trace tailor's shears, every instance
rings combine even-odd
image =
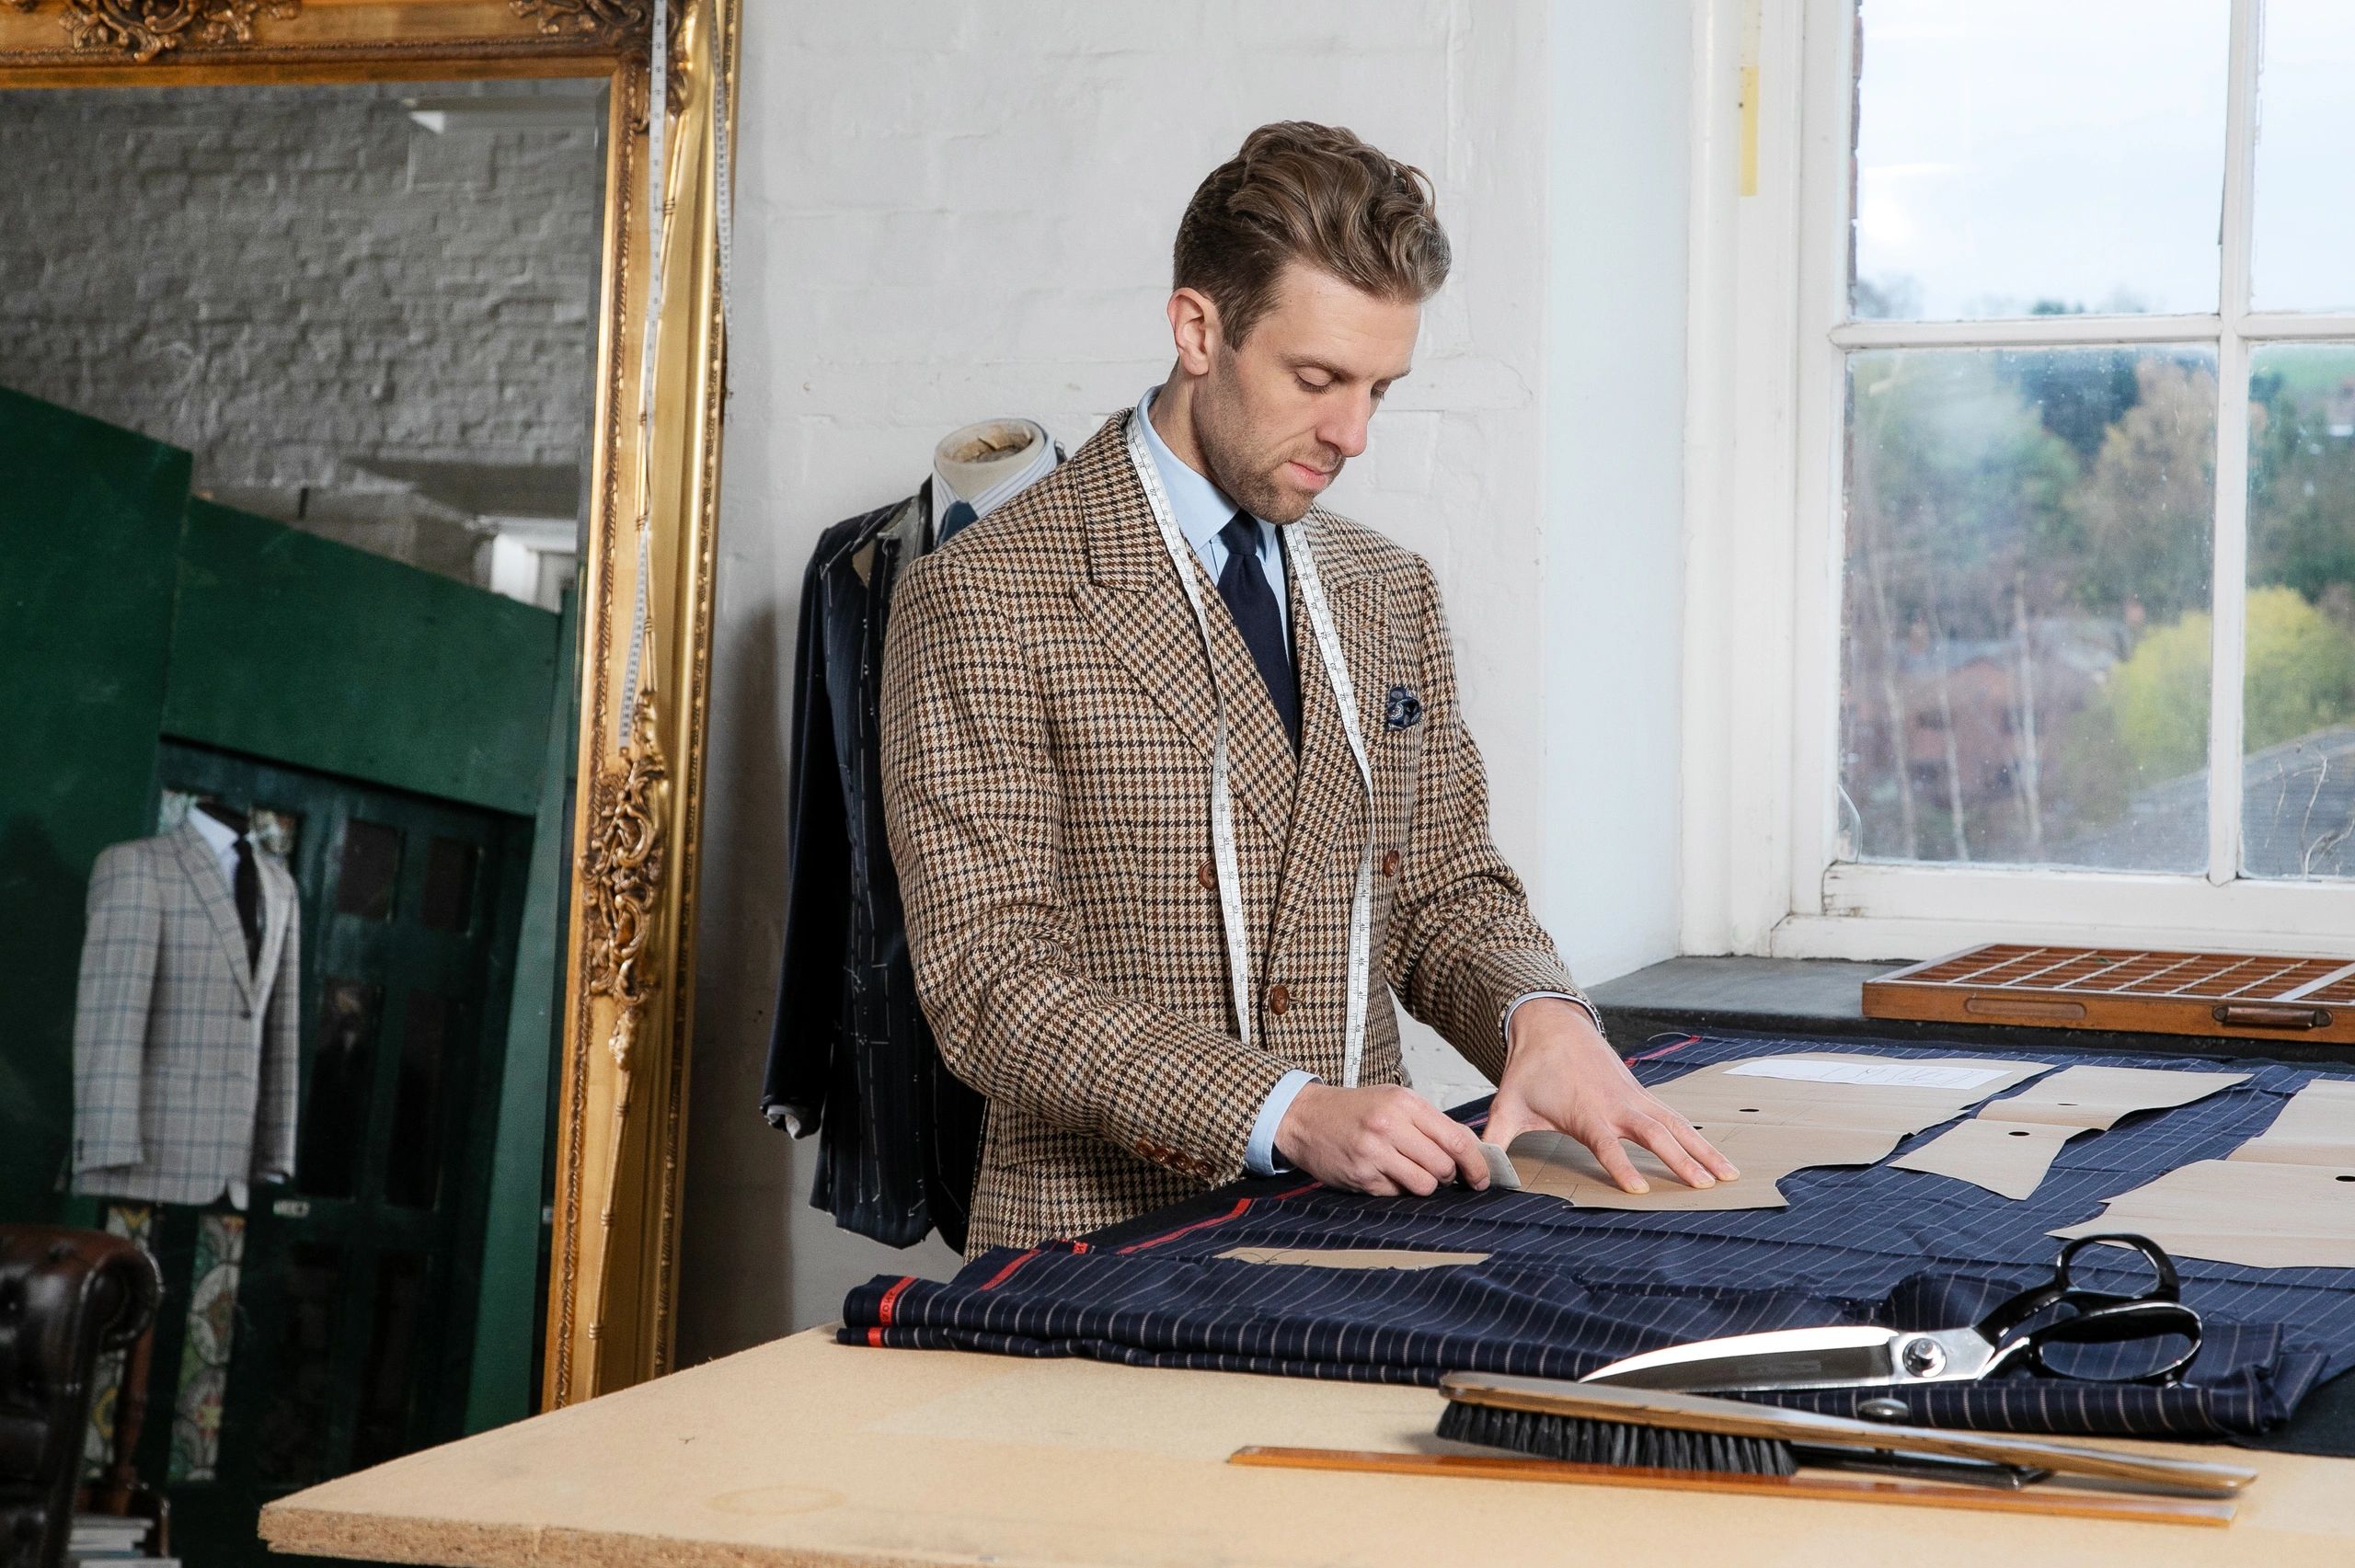
[[[1970,1326],[1926,1332],[1854,1324],[1771,1331],[1671,1346],[1618,1360],[1580,1380],[1685,1392],[1728,1392],[1913,1385],[1986,1379],[2023,1368],[2037,1375],[2090,1381],[2172,1383],[2198,1355],[2202,1333],[2199,1314],[2180,1301],[2177,1271],[2165,1250],[2141,1235],[2120,1233],[2082,1237],[2063,1246],[2051,1280],[2015,1295]],[[2154,1274],[2150,1287],[2131,1296],[2081,1288],[2073,1281],[2073,1266],[2085,1249],[2105,1243],[2138,1252]],[[2107,1355],[2087,1347],[2131,1346]]]

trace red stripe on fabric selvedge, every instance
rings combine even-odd
[[[1120,1248],[1118,1253],[1122,1255],[1155,1247],[1199,1230],[1226,1223],[1240,1217],[1260,1200],[1256,1198],[1238,1199],[1230,1211],[1196,1221],[1167,1233]],[[1316,1182],[1311,1182],[1269,1196],[1267,1201],[1280,1201],[1310,1191],[1323,1184]]]
[[[1657,1049],[1649,1050],[1624,1059],[1630,1062],[1639,1062],[1671,1054],[1699,1042],[1700,1036],[1687,1035],[1673,1043]]]
[[[978,1288],[982,1290],[994,1289],[1017,1269],[1039,1254],[1040,1248],[1033,1247],[1017,1256]]]
[[[878,1319],[879,1326],[890,1326],[896,1299],[914,1281],[915,1276],[902,1277],[888,1289],[880,1299],[878,1308]],[[879,1333],[879,1328],[869,1332],[871,1336]],[[880,1342],[871,1338],[871,1344]]]

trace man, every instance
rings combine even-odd
[[[1490,840],[1480,761],[1464,727],[1437,590],[1422,559],[1314,502],[1365,442],[1374,407],[1408,369],[1422,303],[1443,281],[1449,256],[1423,177],[1341,130],[1289,121],[1261,128],[1194,193],[1175,243],[1172,373],[1058,471],[909,571],[888,638],[881,704],[886,821],[902,887],[918,991],[948,1065],[990,1101],[968,1253],[1081,1234],[1219,1184],[1288,1165],[1332,1185],[1378,1194],[1430,1194],[1445,1182],[1488,1182],[1477,1139],[1406,1088],[1389,990],[1495,1082],[1490,1139],[1550,1126],[1586,1142],[1623,1187],[1643,1189],[1621,1140],[1639,1143],[1690,1185],[1733,1178],[1732,1166],[1623,1068]]]

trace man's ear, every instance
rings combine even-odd
[[[1167,312],[1179,367],[1189,376],[1208,375],[1214,352],[1222,340],[1217,305],[1207,295],[1189,286],[1176,290],[1168,300]]]

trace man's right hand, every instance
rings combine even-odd
[[[1314,1082],[1300,1088],[1277,1127],[1276,1152],[1293,1166],[1333,1186],[1381,1196],[1427,1196],[1459,1176],[1476,1189],[1488,1185],[1488,1167],[1474,1131],[1444,1115],[1410,1089],[1396,1086],[1342,1088]]]

